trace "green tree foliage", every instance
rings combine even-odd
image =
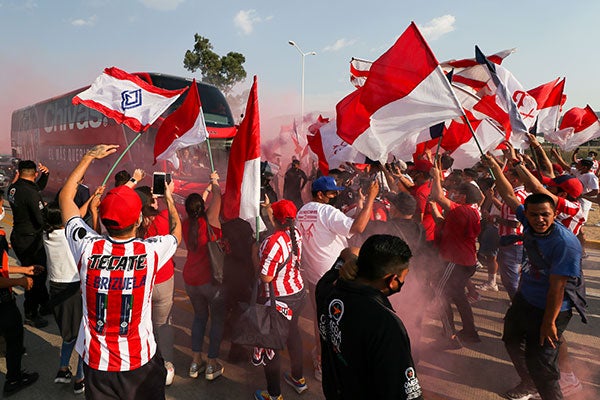
[[[183,62],[185,68],[193,72],[200,69],[202,76],[202,81],[215,85],[227,95],[237,83],[243,81],[247,75],[243,66],[245,59],[243,54],[235,52],[230,52],[224,56],[220,56],[213,51],[213,47],[209,39],[202,36],[196,33],[194,36],[195,42],[193,50],[187,50],[185,54]]]

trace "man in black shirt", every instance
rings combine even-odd
[[[8,189],[8,198],[13,214],[13,228],[10,238],[12,247],[21,265],[39,265],[46,267],[46,256],[43,244],[43,230],[45,222],[45,205],[40,192],[45,186],[48,180],[48,169],[40,164],[41,175],[37,181],[38,169],[34,161],[26,160],[18,162],[18,178]],[[45,306],[49,298],[46,283],[47,274],[44,268],[44,272],[37,275],[33,278],[33,287],[25,293],[24,307],[25,315],[25,323],[40,328],[47,326],[48,322],[38,314],[40,306]]]
[[[284,198],[293,201],[298,210],[303,206],[302,191],[307,182],[307,177],[304,171],[300,169],[300,160],[294,159],[291,166],[285,174],[284,183]]]
[[[408,246],[401,238],[389,235],[373,235],[365,241],[356,260],[358,276],[352,281],[337,279],[340,260],[319,281],[316,288],[319,327],[322,351],[323,391],[327,399],[422,399],[422,391],[416,374],[408,335],[402,322],[395,313],[387,297],[400,291],[408,272],[408,262],[412,255]]]

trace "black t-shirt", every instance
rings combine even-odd
[[[322,381],[324,394],[327,399],[422,399],[422,391],[416,373],[411,354],[409,337],[402,322],[394,312],[387,298],[379,291],[371,287],[338,279],[336,270],[332,269],[324,275],[317,285],[316,293],[319,327],[322,350]]]
[[[13,217],[13,234],[22,235],[42,234],[45,216],[45,206],[37,184],[31,181],[23,179],[18,179],[15,183],[10,186],[8,190],[8,200],[11,206]]]

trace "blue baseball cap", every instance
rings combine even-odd
[[[322,191],[320,192],[333,191],[341,191],[346,189],[336,185],[335,179],[331,176],[322,176],[315,180],[312,184],[312,192],[317,192]]]

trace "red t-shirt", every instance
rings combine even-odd
[[[189,250],[189,219],[185,220],[182,225],[183,235],[183,239],[188,249],[186,260],[183,270],[183,277],[185,284],[192,286],[200,286],[211,282],[211,272],[207,246],[208,238],[208,232],[206,219],[202,218],[198,218],[198,222],[197,241],[198,245],[195,251]],[[221,229],[211,226],[212,229],[217,238],[221,238]]]
[[[169,214],[167,208],[155,216],[148,228],[146,233],[145,238],[162,235],[166,235],[170,233],[169,222]],[[174,263],[172,258],[156,273],[155,280],[155,285],[169,280],[174,274]]]
[[[417,207],[416,211],[417,215],[423,214],[422,220],[421,224],[422,224],[425,230],[426,236],[426,241],[433,241],[435,236],[435,223],[428,200],[431,190],[431,182],[425,182],[425,183],[414,189],[413,194],[415,198],[417,203]],[[438,207],[441,212],[441,208],[438,205]]]
[[[460,265],[471,266],[477,263],[476,241],[481,229],[481,215],[476,205],[467,205],[452,203],[451,210],[446,214],[444,224],[442,230],[439,249],[440,255],[444,261],[452,262]]]

